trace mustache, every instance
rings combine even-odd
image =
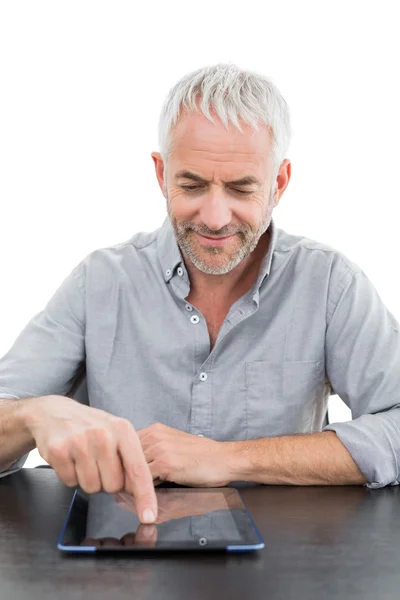
[[[184,224],[178,224],[179,229],[182,231],[192,231],[199,234],[204,236],[215,237],[227,237],[236,234],[240,234],[246,236],[248,232],[241,229],[232,231],[216,230],[206,230],[206,231],[190,225],[185,226]]]

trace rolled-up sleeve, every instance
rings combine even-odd
[[[361,269],[356,270],[346,265],[344,273],[336,284],[328,301],[327,322],[325,346],[326,370],[332,389],[351,409],[353,421],[328,424],[323,430],[331,430],[335,432],[367,479],[366,487],[379,488],[389,485],[398,485],[400,480],[400,327],[395,318],[386,307],[369,279]]]
[[[0,360],[0,399],[17,399],[49,395],[68,395],[85,361],[85,295],[84,264],[82,260],[63,281],[43,310],[34,316],[21,332],[8,352]],[[0,477],[18,470],[25,462],[27,455],[24,455],[6,471],[0,473]]]

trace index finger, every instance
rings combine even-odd
[[[142,523],[153,523],[156,519],[158,510],[155,490],[154,488],[152,475],[143,452],[138,436],[133,426],[127,421],[126,429],[120,436],[118,442],[118,447],[124,469],[132,486],[132,494],[135,500],[139,518]]]

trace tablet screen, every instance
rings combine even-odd
[[[59,550],[87,552],[130,550],[197,550],[220,549],[237,551],[259,549],[265,546],[236,488],[196,488],[162,487],[156,489],[158,508],[158,518],[153,526],[140,523],[137,515],[135,502],[132,495],[122,492],[115,494],[103,492],[88,494],[79,488],[75,492],[58,544]]]

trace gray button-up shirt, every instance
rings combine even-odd
[[[334,430],[368,480],[370,488],[400,483],[400,327],[363,271],[339,251],[327,245],[302,236],[291,235],[271,224],[271,243],[261,265],[257,281],[249,291],[233,304],[220,330],[212,352],[206,321],[201,312],[185,300],[190,290],[189,277],[168,216],[160,228],[150,233],[138,232],[125,242],[91,252],[72,270],[41,312],[32,318],[0,361],[0,398],[22,398],[54,394],[69,395],[78,375],[85,366],[90,405],[130,420],[137,430],[158,421],[184,431],[222,441]],[[329,394],[338,394],[352,411],[353,421],[323,425]],[[26,459],[25,455],[2,475],[19,469]]]

